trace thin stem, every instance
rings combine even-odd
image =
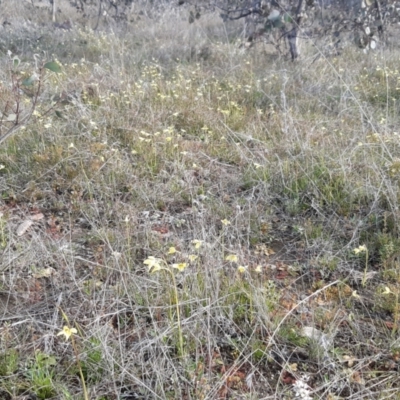
[[[75,355],[76,361],[78,367],[83,389],[84,397],[85,400],[89,400],[88,392],[87,389],[84,377],[80,360],[79,355],[77,348],[76,343],[74,339],[74,335],[72,333],[71,338],[71,339],[73,350]],[[60,311],[62,314],[65,321],[67,322],[68,326],[70,326],[70,323],[68,317],[60,307],[59,306]]]
[[[177,288],[176,281],[174,274],[171,270],[167,268],[166,270],[170,273],[171,276],[173,281],[174,291],[175,301],[177,316],[178,331],[179,341],[179,352],[181,357],[183,354],[183,346],[184,348],[183,342],[183,338],[181,326],[180,312],[179,301],[178,292]]]
[[[364,273],[362,281],[362,286],[365,287],[366,282],[367,278],[368,262],[368,258],[369,254],[368,253],[368,249],[366,249],[365,252],[366,256],[365,265]]]
[[[76,345],[75,340],[73,334],[71,337],[72,345],[75,354],[77,366],[78,366],[80,376],[82,384],[82,386],[84,397],[85,400],[89,400],[88,392],[87,389],[84,376],[83,373],[81,364],[78,351]]]
[[[396,297],[394,313],[394,323],[392,331],[392,335],[396,333],[398,329],[399,315],[399,293],[397,289],[396,292],[395,297]]]

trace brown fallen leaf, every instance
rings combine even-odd
[[[393,323],[395,322],[389,321],[384,321],[384,324],[388,329],[393,330],[397,330],[398,328],[397,324]]]
[[[284,384],[291,385],[296,381],[296,379],[291,373],[287,371],[283,371],[281,375],[281,380]]]
[[[365,381],[362,376],[360,372],[361,371],[354,371],[350,377],[350,381],[361,385],[365,385]]]
[[[279,271],[275,276],[275,278],[280,280],[283,279],[287,278],[289,274],[288,271]]]
[[[228,392],[228,388],[226,384],[224,384],[219,390],[217,395],[218,400],[222,400],[227,398]]]
[[[157,232],[161,234],[167,234],[169,231],[168,227],[166,225],[162,225],[160,226],[156,226],[152,228],[152,230]]]

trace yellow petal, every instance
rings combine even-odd
[[[367,249],[366,245],[361,245],[357,248],[356,248],[353,250],[355,254],[358,254],[362,252],[366,252],[367,250]]]
[[[175,263],[177,264],[172,264],[172,267],[179,270],[179,271],[183,271],[187,266],[187,263]]]
[[[389,287],[386,286],[384,289],[385,290],[381,293],[384,294],[391,294],[392,292]]]
[[[66,340],[68,340],[72,335],[77,333],[77,330],[74,328],[69,328],[68,326],[64,326],[62,331],[60,331],[57,335],[57,336],[64,335]]]
[[[197,255],[189,255],[189,261],[193,262],[199,257]]]
[[[225,257],[225,260],[228,261],[232,262],[236,262],[238,261],[238,257],[235,255],[229,255]]]
[[[192,240],[192,244],[194,244],[195,248],[198,249],[201,247],[202,243],[202,241],[198,240]]]
[[[149,272],[152,274],[157,272],[161,270],[162,268],[159,264],[155,264],[157,265],[154,265],[150,267],[149,268]]]
[[[175,254],[177,251],[175,247],[170,247],[167,253],[169,255]]]
[[[148,269],[150,273],[153,273],[158,271],[162,269],[161,262],[162,264],[162,260],[160,259],[158,259],[152,256],[151,256],[147,258],[143,263],[148,266]]]

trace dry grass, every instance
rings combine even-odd
[[[398,51],[382,50],[366,55],[349,46],[340,57],[315,60],[316,49],[306,47],[303,59],[295,64],[265,55],[257,47],[246,52],[237,45],[234,26],[226,28],[213,14],[188,25],[186,10],[167,10],[160,16],[145,16],[121,27],[94,32],[76,24],[67,32],[36,24],[44,18],[21,6],[19,16],[1,29],[0,110],[13,103],[9,50],[22,60],[15,76],[22,80],[35,72],[35,53],[44,61],[56,59],[62,67],[62,74],[47,72],[35,114],[23,128],[0,146],[0,242],[1,252],[0,333],[0,397],[8,400],[33,393],[41,399],[83,399],[82,375],[91,399],[295,399],[382,399],[398,397],[400,286],[398,211],[400,160]],[[57,335],[66,324],[77,329],[73,343]],[[55,113],[43,114],[60,94],[64,96]],[[18,226],[36,216],[26,233],[17,235]],[[27,108],[31,99],[24,92],[21,102]],[[153,274],[144,262],[152,257]]]

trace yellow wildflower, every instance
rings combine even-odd
[[[175,254],[177,251],[175,247],[170,247],[167,253],[169,255]]]
[[[202,241],[200,240],[192,240],[192,242],[190,243],[194,244],[195,248],[195,249],[199,249],[201,247],[202,243]]]
[[[365,252],[367,251],[367,247],[364,245],[360,245],[359,247],[354,249],[354,253],[357,254],[362,253],[360,252]]]
[[[60,331],[57,335],[57,336],[64,335],[66,340],[68,340],[73,334],[77,334],[77,330],[75,328],[71,328],[67,326],[64,326],[62,331]]]
[[[153,273],[158,271],[162,269],[161,265],[162,261],[161,259],[156,258],[152,256],[150,256],[144,261],[144,265],[145,264],[148,266],[149,272]]]
[[[176,264],[172,264],[172,267],[179,270],[181,272],[187,267],[187,263],[174,263]]]
[[[229,255],[225,257],[225,260],[228,261],[232,262],[236,262],[238,261],[238,257],[235,255]]]

